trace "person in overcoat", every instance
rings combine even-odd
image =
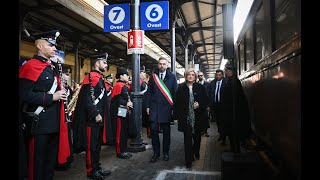
[[[240,153],[240,143],[250,137],[252,132],[250,119],[249,115],[249,111],[248,102],[240,81],[237,77],[235,72],[235,68],[231,65],[226,65],[225,68],[226,81],[225,84],[224,89],[221,94],[223,101],[221,105],[222,110],[221,117],[223,120],[221,124],[223,131],[224,135],[228,136],[230,140],[231,147],[231,151],[236,153]]]
[[[170,138],[170,120],[171,122],[173,112],[174,96],[177,89],[177,82],[175,74],[174,74],[167,69],[168,62],[164,57],[160,57],[158,63],[158,68],[154,71],[150,77],[147,91],[148,95],[147,112],[149,116],[151,130],[151,134],[153,151],[153,155],[150,162],[156,162],[160,155],[160,144],[159,135],[160,127],[163,131],[163,158],[165,161],[169,161]]]
[[[178,121],[178,131],[183,132],[184,134],[185,160],[187,168],[191,168],[194,157],[199,160],[200,154],[199,154],[201,139],[201,131],[206,130],[206,126],[204,126],[202,115],[205,112],[208,105],[208,99],[206,93],[205,87],[199,83],[195,83],[197,77],[196,73],[194,69],[190,68],[185,73],[185,82],[179,85],[176,95],[174,109],[174,117],[176,117]]]

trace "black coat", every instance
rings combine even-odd
[[[72,124],[73,132],[74,152],[79,153],[86,150],[87,146],[86,131],[86,126],[104,126],[106,118],[105,119],[108,108],[105,106],[109,105],[105,103],[107,102],[106,98],[107,98],[104,81],[101,76],[96,76],[95,73],[97,74],[97,71],[90,72],[92,78],[92,82],[98,82],[93,84],[92,83],[93,90],[93,94],[96,100],[98,98],[104,88],[104,94],[97,104],[95,106],[93,103],[90,90],[92,86],[88,82],[88,74],[82,83],[82,86],[79,93],[77,102],[76,107],[74,113]],[[99,114],[102,116],[103,121],[97,123],[94,118]]]
[[[148,88],[147,92],[148,98],[147,108],[150,108],[150,120],[151,124],[155,125],[158,123],[156,122],[163,123],[170,123],[171,120],[172,122],[172,113],[173,107],[168,101],[161,91],[158,87],[153,76],[151,74],[148,84]],[[176,76],[171,72],[167,69],[166,72],[163,82],[169,90],[173,100],[174,105],[175,103],[175,95],[177,88],[177,83]],[[157,68],[154,73],[157,75],[159,74],[159,70]],[[156,127],[151,128],[156,130]]]
[[[251,132],[251,126],[249,114],[249,109],[247,99],[244,93],[240,80],[237,77],[233,76],[226,79],[224,89],[221,94],[223,101],[221,105],[222,109],[222,113],[221,115],[223,120],[221,126],[223,127],[225,135],[230,136],[234,133],[234,135],[238,137],[239,141],[249,137]]]
[[[189,102],[189,89],[186,83],[183,83],[179,85],[175,98],[174,111],[174,116],[178,121],[178,131],[183,132],[184,132],[187,126],[187,121]],[[193,91],[194,101],[197,101],[199,104],[199,108],[195,109],[195,129],[202,130],[200,131],[206,130],[206,123],[202,117],[205,112],[208,105],[208,99],[206,93],[205,87],[202,85],[198,83],[193,83]]]

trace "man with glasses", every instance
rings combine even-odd
[[[202,121],[199,121],[202,123],[201,128],[202,126],[202,130],[201,135],[203,135],[207,137],[209,137],[209,135],[207,131],[208,128],[210,128],[209,119],[209,111],[207,107],[206,111],[203,111],[202,118],[201,116]],[[209,83],[205,81],[204,75],[203,72],[199,71],[198,74],[198,83],[204,86],[207,94],[206,94],[208,97],[208,87]]]

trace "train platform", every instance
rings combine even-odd
[[[183,133],[177,130],[177,124],[171,125],[171,134],[170,157],[169,161],[162,160],[162,154],[157,162],[150,162],[153,152],[151,143],[151,139],[147,137],[145,128],[143,128],[142,138],[145,143],[147,143],[146,147],[146,151],[134,153],[131,159],[121,159],[116,157],[115,148],[114,146],[103,146],[101,152],[101,166],[107,170],[111,170],[112,174],[104,179],[125,180],[129,179],[132,180],[175,180],[190,179],[213,180],[221,180],[221,156],[222,152],[229,149],[229,145],[222,145],[217,141],[218,137],[217,128],[215,121],[210,123],[211,128],[208,129],[209,137],[201,136],[200,159],[196,160],[192,163],[192,168],[188,169],[185,167],[184,152],[184,146]],[[82,180],[89,179],[86,177],[85,160],[85,152],[74,155],[74,161],[71,166],[71,168],[65,171],[56,171],[55,173],[54,180]],[[160,132],[160,139],[162,143],[162,135]]]

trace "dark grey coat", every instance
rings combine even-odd
[[[186,83],[181,83],[183,84],[180,84],[176,94],[174,109],[174,117],[177,118],[178,122],[178,130],[182,132],[184,132],[187,126],[188,107],[189,103],[189,89]],[[205,114],[207,106],[208,106],[208,99],[206,93],[205,87],[202,85],[198,83],[194,83],[193,86],[193,92],[194,100],[198,102],[199,104],[199,108],[195,109],[195,129],[204,130],[206,130],[206,122],[204,121],[203,114]]]

